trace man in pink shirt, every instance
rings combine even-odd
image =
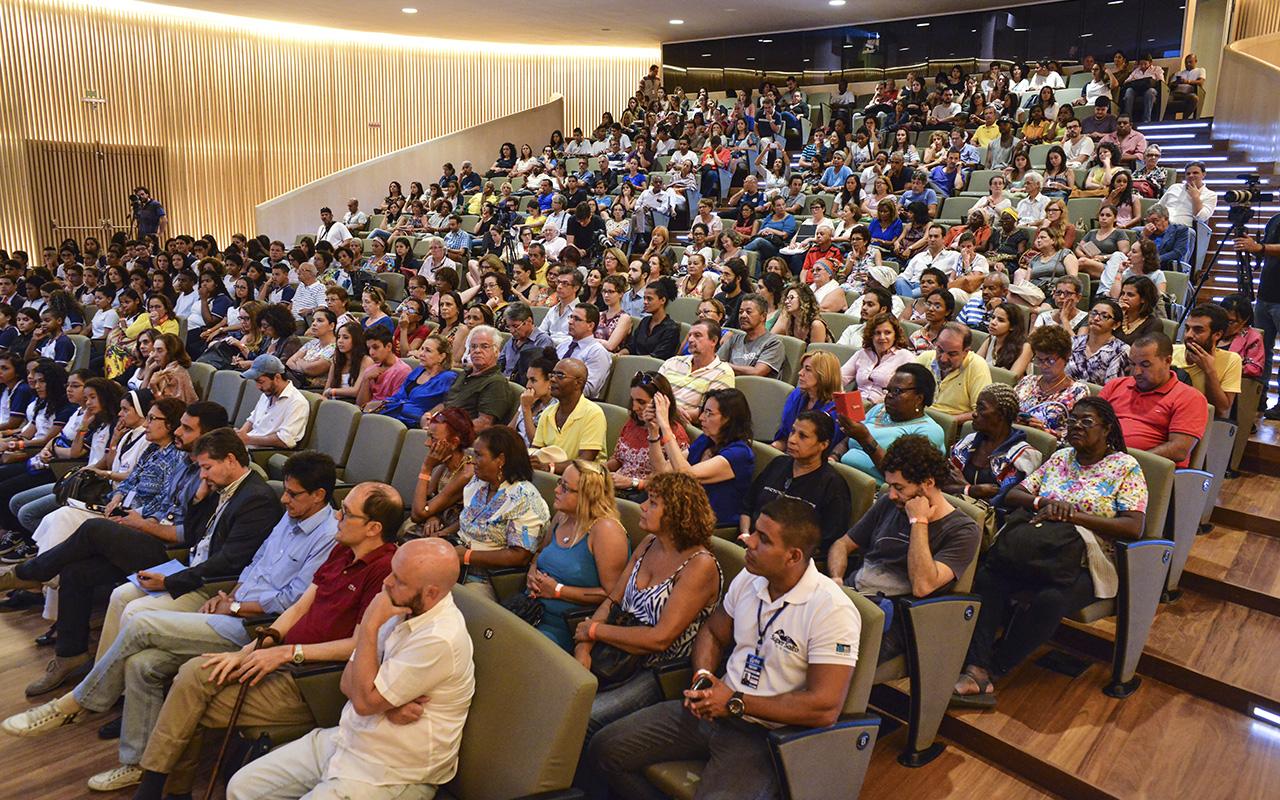
[[[1131,116],[1127,114],[1120,114],[1116,120],[1116,131],[1106,135],[1101,139],[1100,144],[1108,142],[1115,144],[1121,151],[1120,164],[1132,170],[1143,157],[1147,145],[1144,135],[1134,129]]]
[[[397,392],[403,384],[411,370],[410,365],[397,357],[394,352],[393,345],[394,334],[386,326],[374,325],[365,331],[368,354],[374,363],[358,378],[359,388],[357,394],[357,402],[366,413],[373,413],[379,410],[386,399]]]

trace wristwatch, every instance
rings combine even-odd
[[[743,697],[743,693],[736,690],[726,704],[726,708],[729,714],[737,719],[743,716],[745,708]]]
[[[301,644],[295,644],[293,650],[292,663],[301,665],[305,660],[303,649]]]
[[[241,601],[237,600],[233,600],[230,604],[229,609],[233,616],[239,616],[242,605]]]

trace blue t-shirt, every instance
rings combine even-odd
[[[26,420],[28,406],[37,399],[34,392],[25,381],[20,381],[11,392],[8,388],[0,388],[0,408],[7,408],[8,416],[16,416]]]
[[[821,186],[828,186],[843,187],[845,182],[849,176],[853,174],[851,169],[847,165],[843,165],[837,170],[834,166],[826,168],[820,180]]]
[[[931,188],[926,186],[922,192],[917,194],[909,190],[903,193],[902,197],[901,206],[905,208],[911,203],[919,201],[925,204],[926,206],[935,204],[939,201],[936,192]]]
[[[62,364],[69,364],[74,356],[75,350],[74,345],[68,336],[64,334],[53,340],[44,342],[39,348],[38,352],[43,356]]]
[[[892,420],[882,404],[877,404],[867,412],[864,424],[881,449],[886,449],[901,436],[909,434],[923,435],[942,452],[946,453],[945,435],[940,425],[927,415],[913,420],[898,422]],[[854,439],[850,438],[848,442],[848,449],[840,459],[842,463],[855,468],[875,478],[878,482],[883,483],[885,479],[870,457]]]
[[[893,221],[888,228],[883,227],[878,216],[870,222],[869,227],[870,234],[873,241],[894,241],[902,232],[903,228],[903,224],[900,218],[895,217]]]
[[[740,516],[746,507],[746,498],[753,475],[755,458],[750,442],[739,440],[724,446],[716,454],[725,458],[730,464],[734,477],[717,483],[703,485],[719,526],[738,526]],[[690,464],[700,463],[705,452],[712,446],[712,440],[704,433],[691,443],[688,458]]]
[[[371,324],[376,325],[381,325],[385,327],[394,334],[395,331],[395,322],[393,318],[389,316],[384,316]],[[370,321],[368,317],[363,317],[361,321],[362,328],[366,331],[371,327]]]
[[[795,421],[802,411],[813,410],[830,415],[835,422],[837,415],[834,400],[829,400],[825,403],[811,408],[807,408],[808,398],[802,389],[796,388],[789,395],[784,404],[780,425],[773,438],[774,441],[785,441],[790,434]],[[834,446],[838,440],[834,438],[829,446]]]
[[[167,213],[158,201],[153,199],[133,213],[138,223],[139,236],[157,233],[160,220]]]
[[[956,175],[947,173],[944,167],[940,165],[932,169],[930,173],[930,178],[938,187],[942,189],[944,194],[949,197],[954,195],[955,183]]]

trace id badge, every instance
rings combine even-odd
[[[742,680],[743,684],[748,688],[757,689],[764,666],[764,659],[755,654],[748,654]]]

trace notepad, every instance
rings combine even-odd
[[[182,571],[188,568],[185,564],[175,559],[169,561],[142,571],[154,573],[158,573],[166,577]],[[140,589],[142,589],[138,580],[137,573],[130,573],[127,577],[128,581]],[[155,591],[142,590],[154,596],[164,593],[163,590]]]

